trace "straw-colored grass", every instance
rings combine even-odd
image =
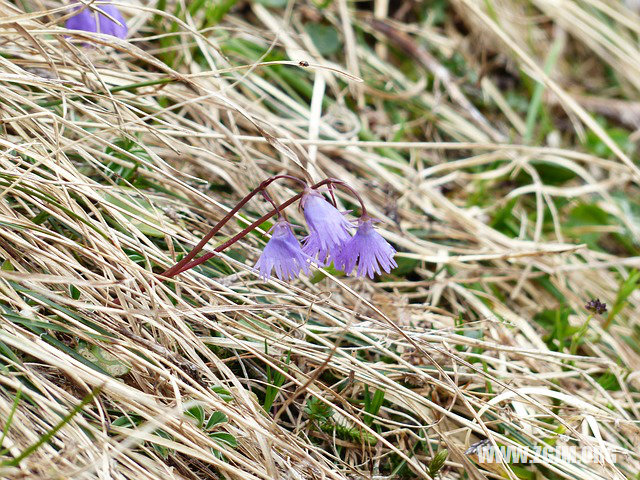
[[[337,0],[322,8],[310,0],[274,8],[257,1],[235,4],[227,14],[206,18],[206,6],[187,12],[190,2],[117,2],[129,22],[129,40],[67,32],[62,26],[72,7],[53,0],[0,1],[0,309],[0,419],[1,437],[0,476],[7,478],[147,479],[402,478],[637,479],[640,435],[640,296],[630,280],[628,297],[620,296],[621,287],[640,265],[637,141],[640,58],[640,19],[631,2],[475,0],[363,4]],[[330,269],[289,283],[260,280],[252,269],[267,238],[265,232],[250,235],[204,265],[161,284],[156,275],[171,266],[246,194],[267,177],[283,172],[315,181],[335,176],[359,190],[385,238],[397,248],[399,269],[374,281],[338,276]],[[479,463],[468,447],[485,438],[493,445],[525,446],[535,457],[543,445],[604,448],[617,454],[616,462],[570,462],[546,455],[533,464]],[[272,208],[257,196],[204,249],[208,251]],[[322,54],[307,26],[321,23],[341,44],[335,52]],[[593,297],[621,307],[614,315],[590,315],[583,305]],[[268,188],[279,203],[296,194],[298,186],[284,181]],[[200,417],[219,412],[209,429],[184,412]],[[435,469],[433,457],[447,449],[445,465]],[[351,195],[337,194],[344,208],[356,205]],[[289,207],[290,220],[303,224],[301,212]],[[84,399],[89,403],[52,431]]]

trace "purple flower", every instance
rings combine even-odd
[[[343,271],[349,275],[357,264],[357,276],[363,276],[368,275],[372,280],[374,277],[374,273],[381,274],[380,266],[385,272],[389,273],[391,269],[398,266],[393,257],[396,251],[373,227],[371,218],[365,217],[359,220],[360,224],[355,235],[349,241],[345,243],[339,253],[335,256],[334,261],[336,268]]]
[[[79,6],[76,8],[77,14],[67,20],[65,25],[67,29],[76,30],[80,30],[111,35],[123,39],[127,37],[127,29],[124,18],[118,9],[112,5],[101,5],[96,8],[101,10],[120,23],[120,25],[99,12],[88,7]]]
[[[305,238],[303,252],[317,259],[323,263],[329,254],[330,258],[335,255],[345,243],[351,239],[350,231],[353,227],[335,207],[325,200],[323,196],[315,191],[310,190],[302,197],[301,204],[310,234]]]
[[[309,263],[314,260],[303,251],[298,241],[292,231],[291,226],[286,220],[278,220],[271,230],[272,236],[265,247],[262,254],[255,265],[264,280],[268,280],[274,267],[277,278],[284,280],[290,280],[299,276],[301,269],[305,274],[309,274]]]

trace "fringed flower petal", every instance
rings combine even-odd
[[[263,252],[254,267],[259,270],[261,277],[265,280],[269,279],[272,271],[275,270],[275,275],[282,280],[291,280],[298,277],[301,271],[308,275],[309,273],[309,263],[315,260],[304,252],[300,244],[292,232],[291,225],[287,222],[283,220],[279,220],[272,229],[272,236],[265,247]]]
[[[357,276],[368,276],[373,279],[375,274],[381,274],[381,269],[388,273],[398,265],[393,258],[396,252],[394,248],[374,229],[370,218],[365,218],[360,220],[360,224],[356,233],[350,240],[345,243],[338,254],[334,257],[334,264],[337,269],[341,270],[350,275],[357,265]]]

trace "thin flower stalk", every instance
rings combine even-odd
[[[353,194],[360,204],[361,210],[361,217],[367,217],[367,211],[366,206],[362,198],[358,192],[353,188],[347,184],[343,181],[338,179],[332,178],[329,180],[331,186],[338,186],[343,188],[347,190]]]
[[[306,187],[306,182],[294,176],[282,174],[271,177],[262,182],[259,186],[248,194],[218,222],[184,258],[168,269],[160,274],[163,277],[171,277],[178,273],[191,268],[200,264],[202,262],[183,268],[191,262],[195,257],[218,232],[249,200],[262,191],[273,182],[279,179],[290,179],[295,181],[302,182]],[[230,240],[218,248],[222,247],[219,251],[223,250],[244,236],[256,227],[277,213],[276,209],[260,219],[252,224]],[[279,207],[281,209],[295,202],[299,197],[294,197]],[[317,184],[318,187],[325,184],[326,180]],[[207,259],[212,257],[214,255],[210,255]]]
[[[294,203],[301,198],[302,193],[300,193],[278,206],[278,208],[272,210],[255,221],[233,237],[215,248],[212,252],[208,252],[199,257],[184,264],[176,271],[169,275],[161,274],[166,277],[170,277],[195,267],[205,262],[232,245],[238,241],[266,221],[288,206]]]

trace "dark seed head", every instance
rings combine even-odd
[[[602,302],[598,299],[593,299],[591,300],[585,304],[585,309],[592,312],[599,314],[603,314],[607,311],[607,307],[606,303]]]

